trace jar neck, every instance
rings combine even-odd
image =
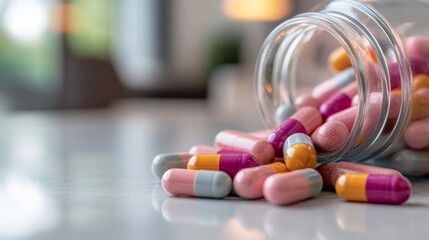
[[[353,1],[333,1],[324,7],[321,11],[302,14],[282,23],[269,35],[262,48],[255,69],[255,88],[260,113],[266,126],[271,128],[275,127],[274,114],[275,108],[284,103],[293,105],[296,92],[297,72],[302,54],[307,44],[314,40],[314,35],[324,32],[333,37],[346,52],[354,69],[358,90],[359,100],[357,116],[348,138],[341,148],[335,151],[326,153],[319,153],[318,158],[319,162],[329,162],[341,159],[351,161],[356,161],[377,156],[386,150],[399,138],[408,122],[412,88],[410,64],[406,55],[401,39],[392,26],[374,9],[369,5]],[[393,127],[386,133],[390,105],[391,84],[388,66],[389,62],[397,62],[398,70],[400,75],[401,107]],[[376,102],[371,101],[373,94],[378,94],[382,101]],[[371,59],[368,54],[368,49],[372,49],[375,59]]]

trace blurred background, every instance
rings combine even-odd
[[[171,0],[69,0],[0,0],[0,106],[3,111],[18,110],[96,108],[111,106],[119,100],[139,98],[192,98],[207,99],[215,105],[233,109],[252,99],[253,68],[260,46],[267,35],[276,25],[295,14],[310,9],[318,1],[310,0],[225,0],[219,1]]]

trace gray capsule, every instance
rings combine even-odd
[[[429,175],[429,157],[428,152],[423,151],[406,149],[402,149],[397,152],[389,157],[372,159],[365,161],[366,164],[395,169],[405,175],[410,176],[420,176]]]
[[[160,154],[158,155],[153,159],[151,168],[154,175],[160,179],[161,179],[163,174],[168,170],[174,168],[182,168],[186,169],[187,168],[187,164],[192,156],[194,155],[184,152],[182,153],[174,153]]]
[[[390,167],[399,171],[404,175],[413,176],[423,176],[428,174],[429,166],[429,156],[428,152],[424,151],[413,150],[407,149],[403,149],[393,155],[392,159],[389,163]]]

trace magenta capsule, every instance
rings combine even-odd
[[[429,72],[429,60],[419,54],[411,54],[413,55],[409,55],[409,61],[411,66],[412,74],[415,75],[423,73],[424,74],[428,74]],[[391,89],[395,89],[400,87],[401,81],[400,73],[398,63],[396,62],[390,62],[388,64],[389,76],[390,74]]]
[[[244,152],[252,155],[256,157],[260,164],[268,164],[273,162],[274,156],[274,150],[271,144],[265,140],[253,136],[249,134],[233,130],[225,130],[218,133],[215,138],[215,146],[224,150]]]
[[[254,199],[263,197],[263,186],[265,179],[272,175],[276,173],[286,172],[287,170],[285,163],[275,162],[270,164],[256,167],[248,168],[242,170],[238,172],[233,181],[234,192],[238,195],[243,198],[250,199]]]
[[[335,187],[337,195],[342,198],[349,201],[353,201],[375,203],[400,204],[406,201],[410,197],[411,191],[411,184],[405,177],[396,175],[374,175],[363,173],[347,173],[340,176],[337,181]]]
[[[228,174],[232,178],[236,177],[235,176],[241,169],[253,167],[260,166],[258,160],[252,155],[244,153],[230,153],[226,154],[198,154],[192,157],[189,161],[187,167],[188,170],[209,170],[222,171]]]
[[[231,191],[232,187],[232,181],[230,177],[223,172],[215,171],[207,171],[203,170],[197,171],[182,169],[170,169],[163,175],[162,180],[162,186],[165,191],[173,195],[178,196],[193,196],[198,197],[219,198],[223,198],[227,196]]]
[[[268,142],[270,142],[274,149],[276,158],[283,158],[283,146],[286,139],[291,135],[295,133],[303,133],[309,135],[319,126],[322,124],[322,118],[319,112],[316,108],[312,107],[304,107],[299,110],[275,129],[273,133],[268,137]]]
[[[351,107],[353,98],[357,93],[357,86],[356,82],[351,83],[334,94],[324,102],[321,105],[319,109],[323,119],[327,119],[330,116],[340,111],[348,108]]]

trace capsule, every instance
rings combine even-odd
[[[421,55],[429,58],[429,37],[419,36],[411,36],[407,38],[406,43],[406,48],[408,53],[411,54],[421,54]]]
[[[324,152],[334,151],[340,148],[347,138],[349,134],[349,131],[346,125],[339,121],[330,121],[326,122],[314,131],[311,137],[312,140],[317,149]]]
[[[381,175],[362,173],[347,173],[340,176],[337,181],[335,187],[336,192],[339,197],[348,201],[366,202],[373,203],[401,204],[409,198],[411,193],[411,184],[404,176],[390,175]]]
[[[294,104],[296,109],[300,109],[304,107],[309,106],[313,107],[317,109],[320,105],[320,101],[309,94],[301,94],[294,100]]]
[[[289,104],[283,104],[279,106],[278,106],[276,110],[275,115],[276,124],[279,125],[284,121],[293,115],[296,111],[295,107],[293,105]]]
[[[429,150],[421,151],[417,150],[403,149],[394,154],[391,158],[387,163],[390,167],[395,169],[408,176],[422,176],[429,175]]]
[[[353,98],[357,93],[357,86],[356,82],[352,82],[334,94],[332,96],[322,103],[319,109],[323,119],[326,119],[333,114],[345,109],[351,107]]]
[[[321,175],[323,179],[323,184],[325,189],[333,189],[337,180],[342,174],[349,173],[358,173],[356,172],[362,173],[382,175],[393,175],[402,176],[402,174],[396,170],[388,168],[379,167],[362,164],[347,162],[337,162],[339,163],[320,164],[316,169]]]
[[[260,130],[248,133],[249,134],[255,137],[266,140],[270,134],[271,134],[274,129],[266,129],[264,130]]]
[[[232,186],[232,180],[228,175],[223,172],[215,171],[197,170],[199,171],[182,169],[170,169],[162,176],[162,185],[164,190],[172,195],[179,196],[205,197],[210,198],[224,198],[231,192]]]
[[[342,122],[347,128],[350,132],[353,127],[355,119],[357,114],[358,108],[358,106],[352,106],[348,108],[338,112],[332,115],[326,119],[326,123],[327,122],[337,121]]]
[[[271,144],[265,140],[255,137],[249,134],[233,130],[225,130],[218,133],[215,138],[215,146],[224,150],[238,151],[250,154],[256,157],[260,164],[268,164],[273,162],[274,156],[274,150]]]
[[[152,162],[151,168],[154,175],[160,179],[161,179],[164,173],[168,170],[174,168],[182,168],[186,169],[189,161],[193,155],[188,153],[169,153],[165,154],[160,154],[155,157]]]
[[[429,74],[429,60],[428,60],[420,54],[411,54],[410,56],[409,54],[409,59],[410,65],[413,75],[422,74]],[[388,68],[390,77],[391,89],[395,89],[400,87],[401,81],[401,79],[398,62],[389,62],[388,64]]]
[[[404,133],[404,139],[406,144],[410,147],[414,149],[422,149],[429,146],[429,118],[424,118],[426,119],[423,119],[411,122],[407,127]]]
[[[188,152],[193,155],[200,154],[218,154],[235,153],[243,153],[239,151],[237,151],[227,150],[216,147],[204,145],[193,145]]]
[[[254,199],[263,197],[263,185],[266,179],[270,176],[276,173],[281,173],[287,171],[285,164],[279,162],[275,162],[270,164],[257,167],[247,168],[242,170],[238,172],[233,181],[233,187],[236,194],[243,198],[250,199]]]
[[[187,167],[188,170],[209,170],[222,171],[226,173],[233,179],[235,176],[241,169],[253,167],[260,166],[260,165],[256,158],[250,154],[242,153],[230,154],[198,154],[192,157],[189,161]]]
[[[341,71],[352,66],[352,65],[348,56],[344,48],[340,47],[336,49],[330,54],[330,55],[328,60],[329,64],[333,69],[337,71]]]
[[[422,88],[429,88],[429,75],[425,74],[417,74],[419,75],[415,75],[413,79],[414,79],[413,83],[414,89],[415,90]]]
[[[353,82],[354,82],[355,78],[354,70],[352,67],[338,73],[328,80],[325,81],[317,85],[312,91],[311,95],[319,102],[319,106],[315,108],[319,108],[321,103],[325,101],[334,94],[349,84]]]
[[[419,88],[413,95],[413,106],[412,110],[413,116],[412,114],[412,119],[415,120],[427,117],[429,116],[429,88]]]
[[[286,165],[288,170],[290,171],[307,168],[315,168],[317,163],[317,155],[313,143],[311,139],[308,135],[301,133],[297,133],[288,137],[284,145],[284,156]]]
[[[304,107],[299,110],[289,118],[285,120],[282,124],[278,126],[268,138],[268,142],[272,143],[275,153],[275,157],[279,158],[283,158],[283,146],[286,139],[291,135],[297,133],[311,134],[316,128],[322,124],[322,118],[319,112],[316,108],[310,107]]]
[[[320,174],[316,170],[309,168],[305,169],[302,169],[291,172],[275,174],[267,178],[264,184],[263,189],[263,194],[266,200],[271,203],[279,205],[285,205],[290,204],[309,198],[313,197],[320,193],[323,185],[322,178]]]

